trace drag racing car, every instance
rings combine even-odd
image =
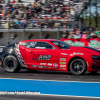
[[[21,41],[18,43],[13,44],[2,48],[0,48],[0,63],[1,67],[6,68],[4,69],[8,72],[17,72],[22,68],[26,68],[30,70],[43,70],[60,71],[71,71],[72,74],[78,75],[83,74],[87,71],[88,72],[93,72],[100,71],[100,51],[96,49],[89,47],[81,47],[71,46],[68,44],[59,40],[53,39],[37,39],[33,40],[27,40]]]

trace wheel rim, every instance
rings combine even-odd
[[[6,60],[6,63],[7,69],[13,69],[15,66],[15,60],[11,58],[10,58]]]
[[[83,63],[80,61],[74,61],[72,65],[73,72],[74,71],[77,73],[81,73],[83,70]]]

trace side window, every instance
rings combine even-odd
[[[35,46],[37,42],[24,42],[23,41],[22,46],[24,46],[28,48],[35,48]]]
[[[28,43],[27,47],[30,48],[35,48],[35,47],[37,43],[38,42],[28,42]]]
[[[53,46],[48,43],[44,42],[25,42],[21,44],[23,45],[21,46],[24,46],[28,48],[32,48],[43,49],[55,49]]]
[[[27,47],[28,43],[29,42],[23,42],[21,45],[25,47]]]
[[[36,43],[35,48],[46,49],[53,49],[53,46],[45,42],[37,42],[37,45]]]

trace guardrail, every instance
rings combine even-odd
[[[56,19],[58,20],[53,19],[47,20],[49,19],[42,20],[44,19],[38,20],[40,19],[34,20],[36,19],[31,20],[33,19],[27,21],[23,19],[24,20],[1,20],[0,23],[0,29],[53,29],[62,28],[60,29],[65,28],[71,29],[69,28],[74,28],[75,22],[74,24],[74,20],[72,21],[61,19]]]

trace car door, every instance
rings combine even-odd
[[[28,43],[30,44],[27,46],[26,53],[26,60],[27,66],[31,68],[31,67],[36,68],[58,68],[59,60],[59,54],[58,53],[59,51],[54,47],[50,44],[46,42],[40,41],[33,41]]]

